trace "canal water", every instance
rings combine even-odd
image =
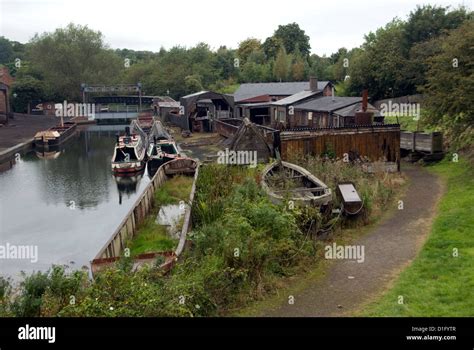
[[[117,127],[109,126],[91,126],[81,131],[67,143],[64,149],[52,153],[31,152],[23,156],[10,170],[0,173],[0,254],[3,247],[4,257],[0,256],[0,274],[18,280],[21,272],[46,271],[54,264],[66,265],[73,269],[79,269],[83,266],[87,266],[107,241],[148,184],[150,180],[147,173],[131,178],[115,178],[112,174],[110,164],[114,146]],[[20,246],[31,247],[29,259],[14,259],[13,251]],[[37,246],[37,260],[33,254]],[[10,254],[4,255],[9,248]]]

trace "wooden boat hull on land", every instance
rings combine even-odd
[[[322,206],[329,204],[332,199],[332,194],[330,189],[320,180],[308,171],[300,166],[288,162],[280,161],[276,161],[267,166],[263,171],[261,184],[264,189],[270,198],[274,203],[280,203],[286,200],[290,201],[294,201],[305,205]],[[275,186],[284,183],[282,187],[286,187],[287,180],[295,184],[295,188],[275,188]]]
[[[198,161],[194,159],[190,158],[178,158],[168,162],[163,165],[164,173],[169,176],[180,174],[186,174],[191,175],[195,173],[198,166]]]

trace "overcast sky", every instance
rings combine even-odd
[[[66,1],[52,0],[0,0],[0,35],[23,43],[29,41],[33,35],[65,26],[70,22],[85,25],[92,29],[101,31],[110,47],[157,51],[162,47],[169,48],[176,45],[191,47],[200,42],[207,42],[214,50],[221,45],[236,48],[239,42],[249,37],[255,37],[264,40],[274,32],[278,25],[296,22],[309,36],[313,53],[329,55],[341,47],[352,48],[360,45],[363,41],[363,35],[382,26],[397,16],[404,19],[418,4],[426,3],[456,7],[463,4],[473,9],[473,0],[434,0],[430,1],[416,0],[281,0],[170,0],[164,1],[154,0],[70,0]]]

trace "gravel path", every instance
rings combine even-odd
[[[294,295],[294,305],[287,302],[276,309],[266,312],[263,316],[287,317],[324,316],[343,316],[358,309],[367,302],[380,295],[398,275],[417,255],[429,233],[436,211],[438,201],[444,191],[442,181],[436,176],[417,166],[404,166],[402,170],[409,178],[408,188],[403,198],[404,210],[399,210],[392,216],[384,220],[371,232],[352,244],[364,246],[365,252],[365,259],[362,264],[352,260],[338,260],[331,264],[325,276],[319,280],[312,283],[305,289],[298,294]]]

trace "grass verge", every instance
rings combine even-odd
[[[460,317],[474,315],[474,299],[472,295],[474,288],[474,184],[473,169],[465,160],[457,163],[444,161],[429,168],[429,170],[439,175],[446,181],[447,191],[441,200],[439,208],[439,214],[433,225],[431,234],[421,251],[410,267],[403,271],[394,286],[383,296],[378,300],[368,305],[358,316],[421,316],[425,317],[442,316]]]
[[[164,183],[162,187],[155,192],[155,209],[148,217],[144,223],[140,227],[136,235],[130,243],[130,251],[132,256],[150,252],[157,252],[173,250],[177,244],[177,240],[171,238],[167,233],[166,227],[160,225],[155,222],[156,215],[161,206],[172,204],[178,204],[182,201],[186,202],[189,198],[193,182],[193,177],[181,176],[176,176]]]

